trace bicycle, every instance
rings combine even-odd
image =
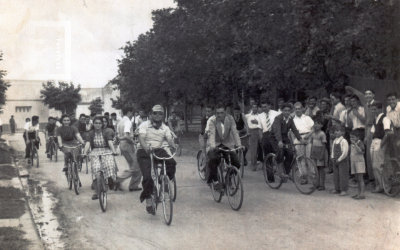
[[[66,173],[68,189],[69,188],[71,191],[72,187],[72,183],[74,184],[74,188],[76,195],[79,195],[79,188],[82,186],[80,180],[78,172],[78,164],[76,159],[77,155],[76,155],[74,150],[72,150],[72,153],[71,152],[67,152],[67,154],[71,154],[72,154],[72,161],[70,157],[68,164]],[[63,146],[62,148],[74,149],[81,146],[81,144],[78,145],[74,147]]]
[[[52,160],[54,154],[55,163],[56,161],[57,163],[57,153],[58,155],[57,149],[57,145],[54,139],[56,138],[54,136],[50,136],[49,138],[50,142],[50,160]]]
[[[39,156],[37,147],[35,145],[36,140],[34,139],[32,140],[30,140],[30,146],[31,150],[30,151],[30,157],[31,165],[34,166],[36,165],[37,169],[39,166]]]
[[[177,147],[176,149],[176,153],[179,157],[180,156],[182,152],[182,148],[180,144],[182,135],[183,135],[183,132],[181,131],[179,131],[175,134],[176,133],[172,133],[173,137],[174,140]]]
[[[173,181],[174,183],[174,187],[171,186],[171,182],[166,172],[166,166],[165,161],[171,159],[176,155],[176,151],[169,157],[159,157],[154,153],[154,149],[151,147],[150,159],[151,157],[151,174],[154,184],[154,188],[152,196],[153,206],[155,212],[157,209],[158,203],[162,203],[163,209],[164,219],[167,225],[171,225],[173,214],[173,202],[176,197],[176,184],[175,177]],[[162,161],[162,164],[155,164],[154,158],[158,160]]]
[[[222,197],[225,193],[228,197],[228,201],[230,205],[233,210],[238,211],[241,207],[243,203],[244,192],[243,187],[241,176],[239,170],[235,167],[231,165],[231,161],[230,152],[235,152],[242,149],[241,147],[234,149],[230,150],[226,150],[221,148],[218,148],[220,156],[221,161],[217,168],[218,172],[218,181],[222,186],[220,190],[215,189],[214,182],[211,183],[212,194],[215,201],[219,203],[221,201]],[[222,151],[228,153],[228,161],[224,159]]]
[[[382,182],[385,193],[389,196],[392,197],[396,196],[400,191],[400,166],[399,162],[396,158],[392,158],[384,164],[384,167],[382,173]]]
[[[206,134],[204,134],[204,143],[202,147],[198,152],[197,155],[197,162],[198,172],[201,179],[204,180],[208,179],[209,173],[209,169],[207,163],[206,142],[207,144]]]
[[[98,196],[101,209],[104,212],[106,212],[107,206],[107,193],[109,186],[108,179],[104,177],[103,171],[100,171],[96,173],[97,187]],[[116,155],[118,154],[108,153],[104,153],[106,154],[94,155],[87,155],[90,157],[97,157],[98,155],[100,163],[102,162],[101,159],[102,156],[109,155]]]
[[[78,161],[78,169],[80,173],[82,170],[83,164],[85,161],[86,169],[86,174],[88,174],[88,157],[85,157],[84,152],[84,147],[82,147],[81,152],[81,154],[77,156],[81,156],[80,157]]]
[[[315,184],[317,179],[319,178],[317,168],[313,160],[312,160],[306,156],[298,156],[295,149],[293,159],[291,163],[292,175],[290,179],[294,182],[298,190],[303,194],[309,195],[314,192],[317,187]],[[273,153],[269,153],[265,158],[263,165],[263,172],[265,180],[271,189],[279,189],[283,183],[287,181],[287,177],[285,175],[285,171],[283,166],[276,163],[276,155]],[[283,148],[287,148],[299,145],[307,145],[305,144],[286,144]]]

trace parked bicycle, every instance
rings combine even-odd
[[[74,189],[77,196],[80,193],[79,188],[82,186],[80,180],[78,172],[78,167],[77,156],[74,149],[75,149],[81,146],[81,144],[78,145],[74,147],[63,146],[61,149],[63,148],[72,149],[71,151],[67,153],[72,154],[72,158],[69,158],[68,166],[67,167],[67,171],[65,172],[67,179],[67,184],[69,189],[71,190],[72,188],[72,184],[74,185]]]
[[[171,182],[166,172],[166,165],[165,161],[172,159],[176,154],[176,149],[170,157],[159,157],[154,153],[154,149],[151,147],[150,159],[151,157],[151,175],[154,182],[154,188],[152,196],[153,205],[154,211],[158,211],[157,210],[158,203],[162,203],[164,218],[167,225],[171,225],[173,214],[173,202],[176,198],[176,177],[172,180],[173,184],[171,186]],[[155,164],[155,159],[162,161],[162,164]]]
[[[241,147],[234,149],[230,150],[226,150],[221,148],[217,148],[220,154],[220,158],[221,160],[218,166],[218,181],[222,186],[222,188],[217,190],[214,185],[214,182],[211,183],[212,194],[215,201],[219,203],[221,200],[223,195],[226,193],[230,205],[233,210],[238,211],[241,207],[243,203],[244,191],[240,172],[235,166],[231,165],[231,158],[229,154],[231,152],[236,152],[243,149]],[[229,153],[227,162],[223,156],[223,152]]]
[[[295,184],[297,188],[302,194],[306,194],[308,195],[314,192],[317,187],[315,183],[319,177],[318,174],[317,168],[313,160],[312,160],[306,156],[297,156],[296,150],[293,148],[294,154],[293,159],[291,163],[291,177],[289,174],[289,179],[291,179]],[[265,158],[263,165],[263,171],[265,180],[270,187],[274,189],[279,189],[283,183],[287,182],[287,179],[284,168],[283,166],[276,163],[276,155],[273,153],[269,153]],[[283,146],[286,148],[292,148],[298,145],[307,145],[305,144],[288,144]]]

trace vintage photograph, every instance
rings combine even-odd
[[[0,250],[197,249],[228,250],[232,249],[347,250],[398,250],[400,244],[400,0],[0,0]]]

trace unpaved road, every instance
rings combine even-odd
[[[214,201],[210,190],[199,177],[196,170],[195,152],[184,150],[182,157],[177,157],[177,180],[178,190],[177,199],[174,205],[173,223],[168,227],[164,222],[161,209],[155,216],[146,213],[144,204],[139,203],[140,192],[127,192],[127,181],[123,186],[126,191],[109,191],[107,213],[102,213],[98,200],[92,202],[91,178],[90,169],[88,175],[84,173],[80,175],[83,185],[80,195],[76,195],[74,191],[67,188],[65,175],[61,172],[63,159],[62,152],[57,163],[46,159],[43,146],[40,150],[40,168],[29,168],[31,183],[40,183],[45,191],[35,195],[51,196],[50,201],[57,202],[56,206],[47,204],[47,211],[56,215],[59,227],[54,229],[54,223],[40,224],[44,231],[54,232],[53,237],[59,237],[61,243],[57,246],[57,239],[45,245],[50,249],[62,248],[67,249],[364,249],[400,249],[400,197],[391,198],[381,194],[371,194],[368,186],[365,200],[356,201],[350,198],[357,190],[350,187],[349,196],[341,197],[330,194],[329,190],[333,188],[331,174],[327,178],[326,191],[316,191],[311,195],[301,195],[292,182],[285,183],[279,190],[271,190],[264,181],[261,169],[254,173],[245,168],[244,187],[244,203],[240,211],[236,212],[231,209],[225,195],[220,204]],[[23,146],[21,134],[10,137],[11,145],[21,150]],[[127,168],[124,157],[118,155],[117,162],[120,170]]]

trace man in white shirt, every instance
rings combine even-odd
[[[351,119],[353,127],[352,130],[359,130],[361,135],[365,135],[365,115],[364,108],[360,105],[360,101],[358,96],[357,95],[353,95],[350,99],[351,109],[349,112],[349,118]],[[363,142],[365,136],[364,137],[360,138]]]
[[[251,159],[252,172],[257,170],[257,162],[258,142],[261,140],[262,136],[262,127],[260,117],[258,113],[258,105],[253,103],[252,108],[252,109],[250,113],[246,115],[247,122],[250,136],[249,140],[251,155],[250,159]]]
[[[339,125],[341,124],[340,119],[340,115],[342,111],[346,109],[346,108],[341,102],[341,96],[339,93],[335,92],[330,95],[330,98],[333,106],[333,110],[329,117],[331,120],[332,127],[333,126]]]
[[[303,142],[307,144],[308,145],[300,145],[296,146],[297,155],[300,156],[304,156],[310,157],[312,144],[310,143],[311,137],[311,135],[313,132],[314,121],[310,117],[303,114],[303,108],[302,103],[298,102],[294,104],[295,112],[295,116],[293,119],[295,125],[300,134],[300,135],[303,140]],[[300,144],[300,141],[298,139],[294,139],[294,144]]]
[[[133,115],[132,108],[123,108],[122,111],[123,117],[118,124],[116,129],[120,143],[120,149],[121,153],[125,158],[129,166],[129,170],[125,170],[122,175],[117,177],[115,184],[115,190],[119,190],[120,182],[130,177],[129,191],[139,191],[143,189],[138,187],[140,183],[142,175],[139,167],[135,153],[133,137],[133,129],[131,119]]]
[[[315,96],[311,96],[309,99],[308,107],[304,114],[312,118],[313,119],[315,118],[317,113],[320,109],[319,108],[316,104],[317,102],[317,98]]]
[[[280,113],[276,111],[270,109],[271,107],[271,102],[267,101],[263,101],[261,104],[261,109],[262,107],[263,111],[259,116],[261,121],[262,133],[262,145],[264,156],[274,151],[272,150],[270,146],[269,139],[272,128],[272,125],[275,119]]]
[[[119,122],[119,120],[120,122],[122,118],[115,113],[113,113],[111,114],[112,124],[114,127],[116,129]]]

